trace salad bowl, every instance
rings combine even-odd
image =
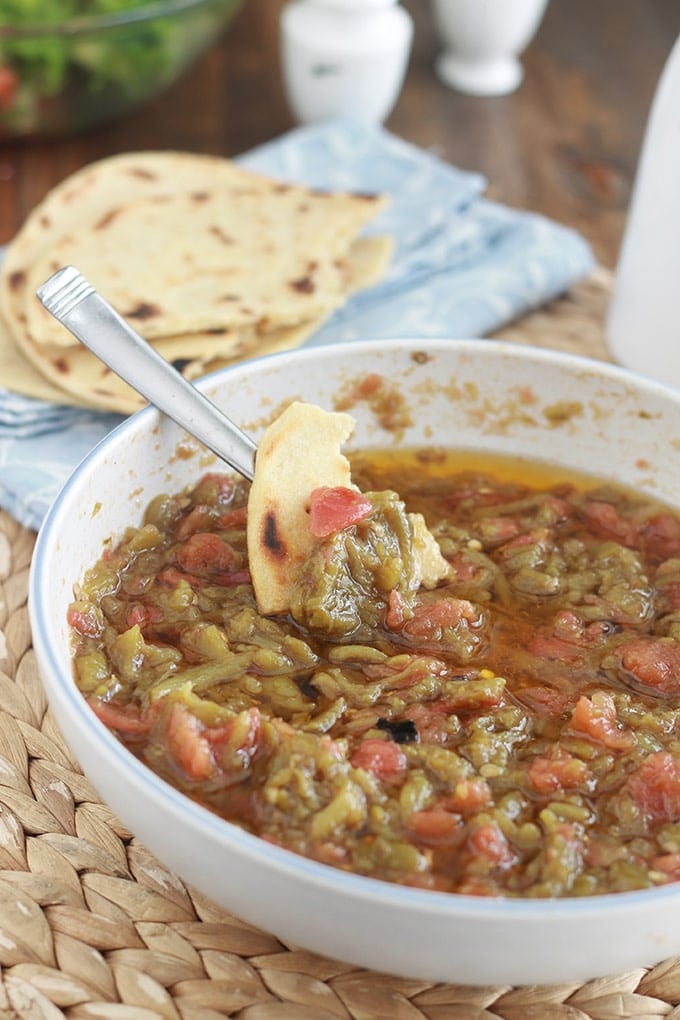
[[[118,0],[76,4],[59,0],[29,5],[14,0],[4,5],[0,33],[0,140],[28,136],[56,136],[74,133],[107,121],[156,96],[176,80],[224,30],[236,12],[240,0]]]

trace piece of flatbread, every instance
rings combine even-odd
[[[341,448],[353,432],[355,421],[349,414],[326,411],[315,405],[295,400],[267,428],[258,444],[254,475],[248,499],[247,540],[249,567],[259,612],[264,615],[283,613],[290,609],[299,574],[316,543],[309,526],[310,497],[313,491],[322,486],[358,489],[351,479],[351,467]],[[449,573],[450,568],[421,514],[408,513],[412,528],[413,554],[413,570],[407,581],[409,589],[433,588]]]
[[[16,345],[7,327],[0,317],[0,385],[7,390],[35,399],[68,406],[90,407],[95,406],[86,402],[84,396],[73,396],[49,381],[25,356]]]
[[[301,345],[353,291],[373,284],[384,275],[393,249],[391,238],[356,235],[387,202],[384,196],[320,192],[257,175],[219,157],[168,151],[127,153],[90,164],[57,185],[34,210],[8,248],[0,273],[0,311],[6,335],[0,334],[0,357],[19,366],[18,372],[6,372],[6,386],[27,395],[128,413],[144,404],[140,397],[80,346],[70,333],[43,308],[34,293],[49,275],[66,264],[75,264],[125,318],[188,378],[194,379],[220,366],[235,364],[252,357]]]
[[[259,612],[265,615],[285,612],[289,608],[298,573],[308,556],[314,542],[309,529],[309,499],[312,492],[322,485],[352,487],[350,463],[340,450],[354,429],[354,420],[349,414],[326,411],[315,405],[295,401],[286,408],[266,430],[258,444],[255,471],[248,499],[247,538],[249,565]]]
[[[18,337],[11,336],[9,330],[0,328],[0,371],[4,361],[9,369],[0,376],[7,388],[28,396],[129,414],[144,406],[144,399],[78,342],[69,347],[36,343],[26,328]],[[293,326],[261,330],[254,328],[158,338],[151,343],[165,359],[173,363],[186,378],[193,380],[217,369],[238,364],[248,359],[292,349],[299,346],[323,324],[325,315]],[[358,238],[342,261],[343,282],[348,294],[373,284],[384,274],[393,250],[393,241],[384,237]],[[13,372],[9,368],[10,363],[17,367]]]
[[[132,201],[117,196],[118,165],[114,160],[105,201],[93,209],[91,192],[86,203],[87,216],[69,190],[69,203],[50,200],[47,214],[31,216],[11,247],[0,277],[0,292],[5,319],[13,331],[22,323],[36,343],[71,346],[73,337],[32,298],[37,288],[57,269],[72,264],[150,339],[226,328],[290,326],[331,311],[345,300],[340,261],[360,232],[387,203],[383,196],[318,191],[256,175],[224,160],[216,166],[211,159],[190,190],[161,191]],[[145,154],[138,155],[139,173],[145,165]],[[171,167],[174,154],[166,154]],[[99,171],[106,180],[106,166]]]

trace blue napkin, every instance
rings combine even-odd
[[[594,260],[587,243],[575,232],[545,218],[491,202],[483,196],[487,181],[478,174],[463,172],[379,128],[348,121],[332,121],[295,130],[240,157],[241,164],[256,171],[320,188],[386,192],[391,198],[390,206],[371,226],[372,233],[393,235],[397,246],[388,274],[378,285],[352,296],[307,342],[307,346],[390,337],[433,337],[456,338],[483,336],[565,291],[593,268]],[[0,505],[26,526],[37,529],[63,483],[87,452],[122,419],[117,415],[66,407],[22,397],[0,388]]]

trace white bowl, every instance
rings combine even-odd
[[[189,457],[184,433],[153,409],[145,409],[121,425],[89,455],[71,477],[49,513],[38,538],[30,580],[29,604],[34,644],[46,692],[64,736],[101,797],[161,861],[228,910],[290,943],[361,966],[427,980],[480,984],[524,984],[580,981],[655,963],[680,952],[680,883],[649,891],[547,901],[495,900],[417,890],[344,873],[271,845],[214,816],[162,781],[136,760],[97,719],[73,684],[66,613],[75,583],[100,554],[105,540],[140,520],[144,508],[157,493],[178,490],[201,475],[210,459],[196,443]],[[365,402],[355,406],[355,446],[438,444],[491,450],[543,459],[631,485],[680,508],[680,394],[608,365],[550,352],[489,341],[380,341],[313,349],[273,357],[213,375],[200,384],[255,439],[266,420],[286,399],[300,397],[332,409],[335,396],[366,373],[378,372],[392,380],[406,398],[413,422],[398,438],[382,429]]]

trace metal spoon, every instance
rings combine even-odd
[[[69,266],[59,270],[40,286],[36,293],[43,306],[85,346],[134,389],[247,479],[252,480],[257,447],[253,440],[243,432],[211,401],[189,382],[125,321],[75,268]]]

